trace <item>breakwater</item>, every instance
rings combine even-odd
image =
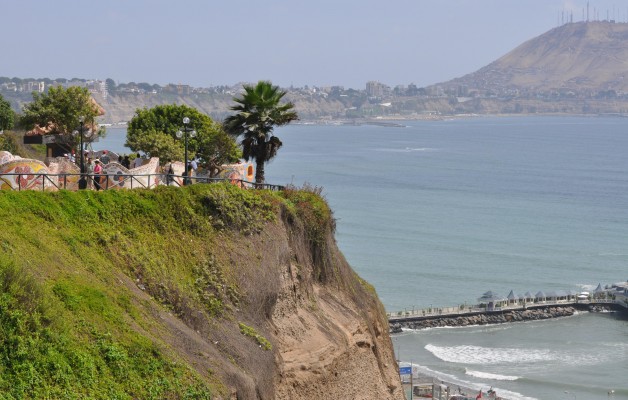
[[[628,308],[620,303],[612,301],[589,301],[570,303],[535,305],[520,307],[514,307],[496,310],[469,310],[458,313],[445,313],[426,315],[410,315],[403,317],[389,318],[390,333],[400,333],[404,329],[421,329],[439,327],[458,327],[474,325],[481,325],[540,320],[570,316],[578,312],[608,312],[615,311],[626,312]]]

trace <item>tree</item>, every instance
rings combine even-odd
[[[293,111],[294,105],[290,103],[280,104],[281,99],[285,96],[286,92],[266,81],[259,81],[256,86],[245,85],[242,97],[232,99],[238,104],[229,108],[238,113],[226,118],[223,125],[228,133],[235,137],[242,137],[241,145],[243,150],[243,157],[247,160],[254,159],[256,163],[256,183],[264,183],[265,177],[264,165],[276,155],[278,150],[282,146],[282,142],[273,133],[274,127],[284,125],[298,119],[298,115]]]
[[[80,117],[85,117],[85,124],[88,129],[97,130],[95,118],[103,112],[95,102],[86,88],[76,87],[62,88],[64,87],[50,87],[47,93],[41,93],[33,92],[33,102],[24,106],[23,113],[19,124],[25,129],[32,129],[37,125],[45,130],[50,134],[62,135],[56,143],[70,149],[76,147],[81,139],[71,134],[80,124]]]
[[[14,124],[14,118],[15,114],[11,107],[11,104],[7,101],[0,94],[0,131],[12,129]]]
[[[109,93],[111,93],[115,92],[116,88],[116,84],[114,80],[110,78],[107,78],[105,82],[106,88]]]
[[[190,120],[190,129],[194,129],[197,133],[196,137],[188,139],[188,149],[189,153],[198,155],[202,165],[210,171],[210,176],[214,176],[220,171],[223,164],[235,162],[240,158],[241,154],[234,140],[225,133],[221,125],[215,122],[208,116],[191,107],[172,104],[174,105],[161,105],[148,109],[137,109],[134,116],[128,124],[126,146],[135,151],[142,151],[153,157],[159,157],[162,164],[166,163],[168,159],[177,160],[182,160],[184,153],[184,139],[176,139],[176,132],[181,130],[183,118],[187,116]]]

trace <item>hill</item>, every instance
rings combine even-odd
[[[501,91],[505,89],[516,89],[527,92],[545,92],[549,90],[570,89],[576,91],[587,91],[595,93],[608,90],[619,92],[628,92],[628,24],[605,22],[580,22],[560,26],[524,43],[497,60],[475,72],[443,84],[455,83],[468,85],[470,89]]]
[[[323,199],[311,190],[292,190],[276,193],[240,189],[226,183],[150,190],[58,192],[0,192],[0,248],[0,392],[3,398],[134,399],[222,399],[403,398],[384,311],[372,288],[352,271],[335,245],[333,216]]]

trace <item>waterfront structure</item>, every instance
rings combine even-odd
[[[535,297],[528,292],[512,302],[507,298],[503,298],[491,291],[485,292],[478,300],[480,304],[448,307],[432,307],[424,309],[413,307],[409,310],[390,312],[387,315],[390,323],[417,321],[439,318],[450,318],[463,317],[471,315],[487,315],[500,314],[516,311],[522,311],[540,309],[571,307],[582,310],[597,310],[608,309],[628,313],[628,281],[611,284],[604,288],[599,284],[600,291],[591,294],[581,291],[579,295],[565,292],[561,295],[558,291],[551,295],[539,291]],[[555,315],[562,316],[562,312]]]

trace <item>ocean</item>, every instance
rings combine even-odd
[[[564,290],[579,291],[628,279],[628,118],[545,117],[484,117],[438,121],[401,121],[403,127],[374,125],[291,125],[275,130],[284,144],[275,160],[267,165],[266,176],[268,183],[321,186],[337,220],[337,242],[349,262],[360,275],[374,285],[387,311],[472,304],[488,289],[501,294]],[[486,390],[492,386],[499,395],[514,399],[628,399],[628,322],[609,314],[580,314],[571,318],[483,327],[449,328],[405,332],[392,337],[398,358],[444,380]],[[94,147],[119,151],[124,130],[109,129],[109,136]]]

